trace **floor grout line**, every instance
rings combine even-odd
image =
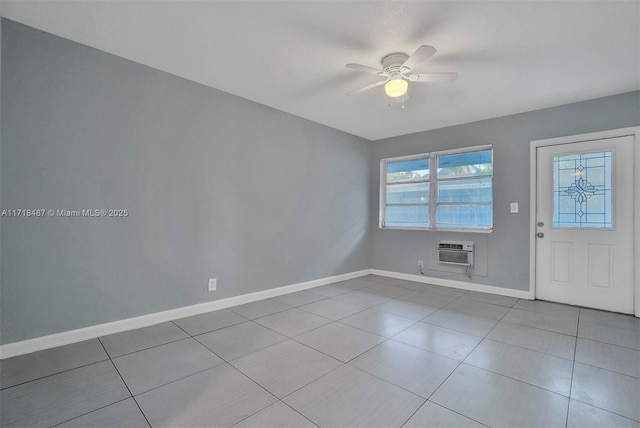
[[[506,315],[506,312],[501,318],[494,326],[476,345],[465,357],[461,362],[460,360],[456,367],[440,384],[428,398],[427,401],[430,401],[431,397],[437,393],[447,381],[460,367],[464,362],[486,338]],[[482,424],[486,426],[487,425],[476,420],[454,410],[450,409],[435,402],[433,403],[458,414],[466,418]]]
[[[571,398],[573,390],[573,382],[575,370],[575,361],[577,353],[577,345],[578,341],[576,337],[574,348],[573,359],[572,363],[570,383],[569,390],[569,400],[567,406],[567,410],[565,422],[565,427],[567,427],[569,422],[569,414],[571,402]],[[580,324],[580,310],[578,313],[578,328]],[[576,330],[576,336],[577,336],[579,330]]]
[[[154,345],[133,351],[118,355],[114,356],[109,355],[110,360],[111,359],[115,359],[126,356],[134,354],[138,352],[140,352],[156,348],[166,345],[178,342],[192,338],[192,336],[189,336],[174,340],[172,340],[163,343]]]
[[[135,397],[122,375],[113,361],[113,359],[109,358],[109,360],[118,374],[122,382],[125,386],[134,402],[145,419],[145,420],[149,426],[150,427],[152,426],[151,425],[145,413],[144,413]],[[100,339],[99,337],[98,340],[103,348],[105,352],[107,352],[106,347],[105,349],[104,345]]]
[[[134,398],[132,397],[126,397],[126,398],[119,400],[116,401],[112,403],[102,406],[90,411],[73,417],[69,419],[55,424],[50,426],[51,428],[58,427],[61,425],[77,419],[90,414],[106,408],[116,404],[121,403],[128,400]],[[143,416],[144,418],[144,413]]]
[[[491,428],[490,426],[483,423],[477,420],[456,411],[452,409],[446,407],[438,403],[428,400],[424,403],[430,403],[434,405],[442,408],[453,413],[477,423],[485,427]],[[403,424],[404,427],[408,421],[408,420]]]
[[[579,402],[586,405],[617,416],[637,423],[640,424],[640,418],[637,420],[613,411],[602,407],[600,407],[594,404],[583,401],[579,399],[574,398],[570,398],[570,401],[574,401]]]
[[[7,391],[13,388],[27,384],[33,382],[51,377],[57,375],[93,365],[104,362],[111,360],[110,359],[107,353],[106,358],[86,364],[83,364],[79,366],[68,369],[63,370],[50,374],[45,375],[37,378],[32,379],[10,386],[1,388],[0,391]]]

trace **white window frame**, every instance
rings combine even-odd
[[[380,182],[379,229],[400,230],[443,231],[474,233],[493,233],[493,227],[481,228],[444,228],[436,226],[437,206],[437,190],[439,181],[450,181],[462,179],[485,178],[490,177],[493,184],[493,166],[491,175],[469,177],[451,178],[440,180],[437,175],[437,157],[455,154],[471,153],[479,151],[491,150],[491,159],[492,167],[494,162],[493,153],[493,145],[489,144],[448,150],[430,152],[412,155],[381,159],[380,164]],[[388,163],[406,161],[429,158],[429,227],[410,227],[386,226],[386,200],[387,176],[386,171]],[[494,187],[492,183],[492,192],[490,205],[493,207],[494,203]]]

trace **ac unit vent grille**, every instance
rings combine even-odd
[[[463,244],[445,243],[440,243],[439,248],[442,249],[452,249],[460,251],[463,250]]]
[[[439,261],[442,263],[452,263],[464,265],[469,265],[469,255],[465,252],[461,252],[439,251]]]

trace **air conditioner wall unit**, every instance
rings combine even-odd
[[[474,266],[474,249],[475,245],[474,242],[464,241],[440,241],[438,247],[438,257],[439,263],[444,264],[463,266]]]

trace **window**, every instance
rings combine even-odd
[[[381,160],[380,221],[380,228],[435,230],[492,231],[493,202],[492,193],[493,161],[492,145],[453,150],[427,153],[416,155]]]

